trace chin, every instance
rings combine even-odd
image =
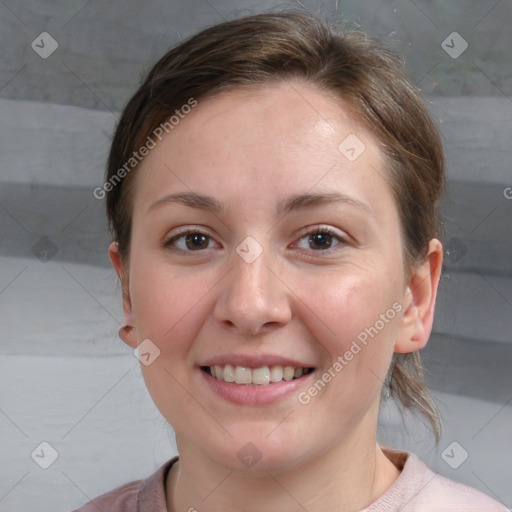
[[[276,436],[276,440],[268,440],[268,432],[264,435],[249,435],[246,431],[245,434],[236,436],[222,446],[216,446],[204,447],[205,451],[210,454],[211,460],[231,471],[250,474],[256,476],[268,476],[268,473],[277,474],[287,471],[301,464],[308,457],[303,442],[291,443],[281,437]]]

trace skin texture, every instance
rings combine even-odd
[[[412,352],[425,346],[432,328],[433,312],[442,259],[441,243],[432,239],[425,261],[408,280],[405,274],[399,216],[386,177],[383,158],[376,138],[361,126],[349,105],[301,82],[275,84],[248,90],[235,89],[201,102],[144,160],[135,177],[132,235],[129,259],[123,262],[114,242],[110,248],[110,258],[123,283],[123,305],[127,322],[135,328],[121,336],[132,348],[148,338],[160,349],[160,356],[149,366],[140,365],[146,384],[157,407],[176,432],[180,461],[173,468],[166,483],[169,510],[281,510],[328,510],[360,510],[382,495],[400,473],[375,443],[381,386],[394,352]],[[275,403],[266,405],[236,405],[218,396],[206,384],[199,366],[209,358],[228,354],[275,355],[291,358],[316,369],[304,386]],[[402,309],[306,406],[298,402],[298,393],[305,390],[350,348],[352,341],[398,302]],[[318,204],[287,213],[279,212],[278,205],[294,194],[340,193],[367,206],[346,202]],[[226,206],[220,214],[170,201],[150,207],[163,196],[180,192],[209,195]],[[353,133],[365,144],[365,151],[352,163],[338,150],[339,143]],[[250,235],[264,250],[254,262],[248,264],[235,250]],[[185,226],[208,236],[199,250],[181,238],[164,247]],[[251,468],[245,467],[236,454],[248,441],[256,446],[262,458]],[[320,248],[303,228],[332,227],[335,237],[320,236]]]

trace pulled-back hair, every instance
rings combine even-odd
[[[173,48],[158,61],[124,109],[112,142],[106,174],[106,184],[118,178],[115,186],[108,186],[106,198],[107,214],[114,239],[124,260],[129,258],[133,196],[131,187],[137,166],[127,167],[133,153],[143,146],[155,129],[182,107],[233,87],[249,87],[282,81],[298,79],[349,103],[362,123],[376,137],[385,158],[388,181],[398,208],[404,243],[404,252],[407,274],[427,255],[429,241],[439,235],[438,205],[444,182],[444,157],[441,141],[435,125],[418,91],[405,74],[401,59],[381,41],[355,30],[344,30],[301,12],[291,11],[282,13],[261,14],[225,22],[206,29]],[[415,408],[429,420],[438,439],[440,431],[437,410],[425,385],[420,354],[416,352],[409,354],[394,354],[385,389],[406,408]]]

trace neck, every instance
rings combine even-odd
[[[398,477],[399,471],[377,446],[375,439],[364,439],[359,435],[357,439],[347,439],[327,452],[286,472],[270,471],[258,476],[229,469],[197,451],[196,447],[179,438],[180,458],[169,473],[167,481],[167,501],[169,511],[175,512],[190,511],[211,512],[222,510],[226,512],[239,511],[279,510],[285,512],[295,510],[306,510],[310,512],[351,512],[360,510],[368,506],[386,491]]]

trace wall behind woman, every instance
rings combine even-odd
[[[0,509],[9,511],[70,509],[128,480],[144,477],[176,452],[172,433],[151,402],[139,372],[137,360],[116,337],[122,319],[119,286],[106,254],[109,240],[99,192],[109,140],[119,112],[145,71],[174,43],[212,23],[273,8],[284,9],[287,3],[192,0],[188,2],[136,1],[0,2],[2,63],[0,87],[0,149],[2,168],[0,180],[0,323],[0,425],[4,440],[1,447]],[[512,209],[511,137],[512,129],[512,36],[506,21],[512,18],[512,4],[501,1],[354,1],[305,1],[305,7],[323,17],[341,17],[387,40],[405,56],[408,71],[429,99],[444,136],[448,162],[448,195],[443,208],[446,217],[445,262],[434,335],[424,353],[429,379],[444,416],[444,434],[437,448],[419,422],[410,418],[405,432],[399,415],[390,403],[383,407],[380,437],[385,444],[414,451],[440,473],[478,488],[512,506],[510,428],[512,417],[511,364],[512,242],[509,234]]]

